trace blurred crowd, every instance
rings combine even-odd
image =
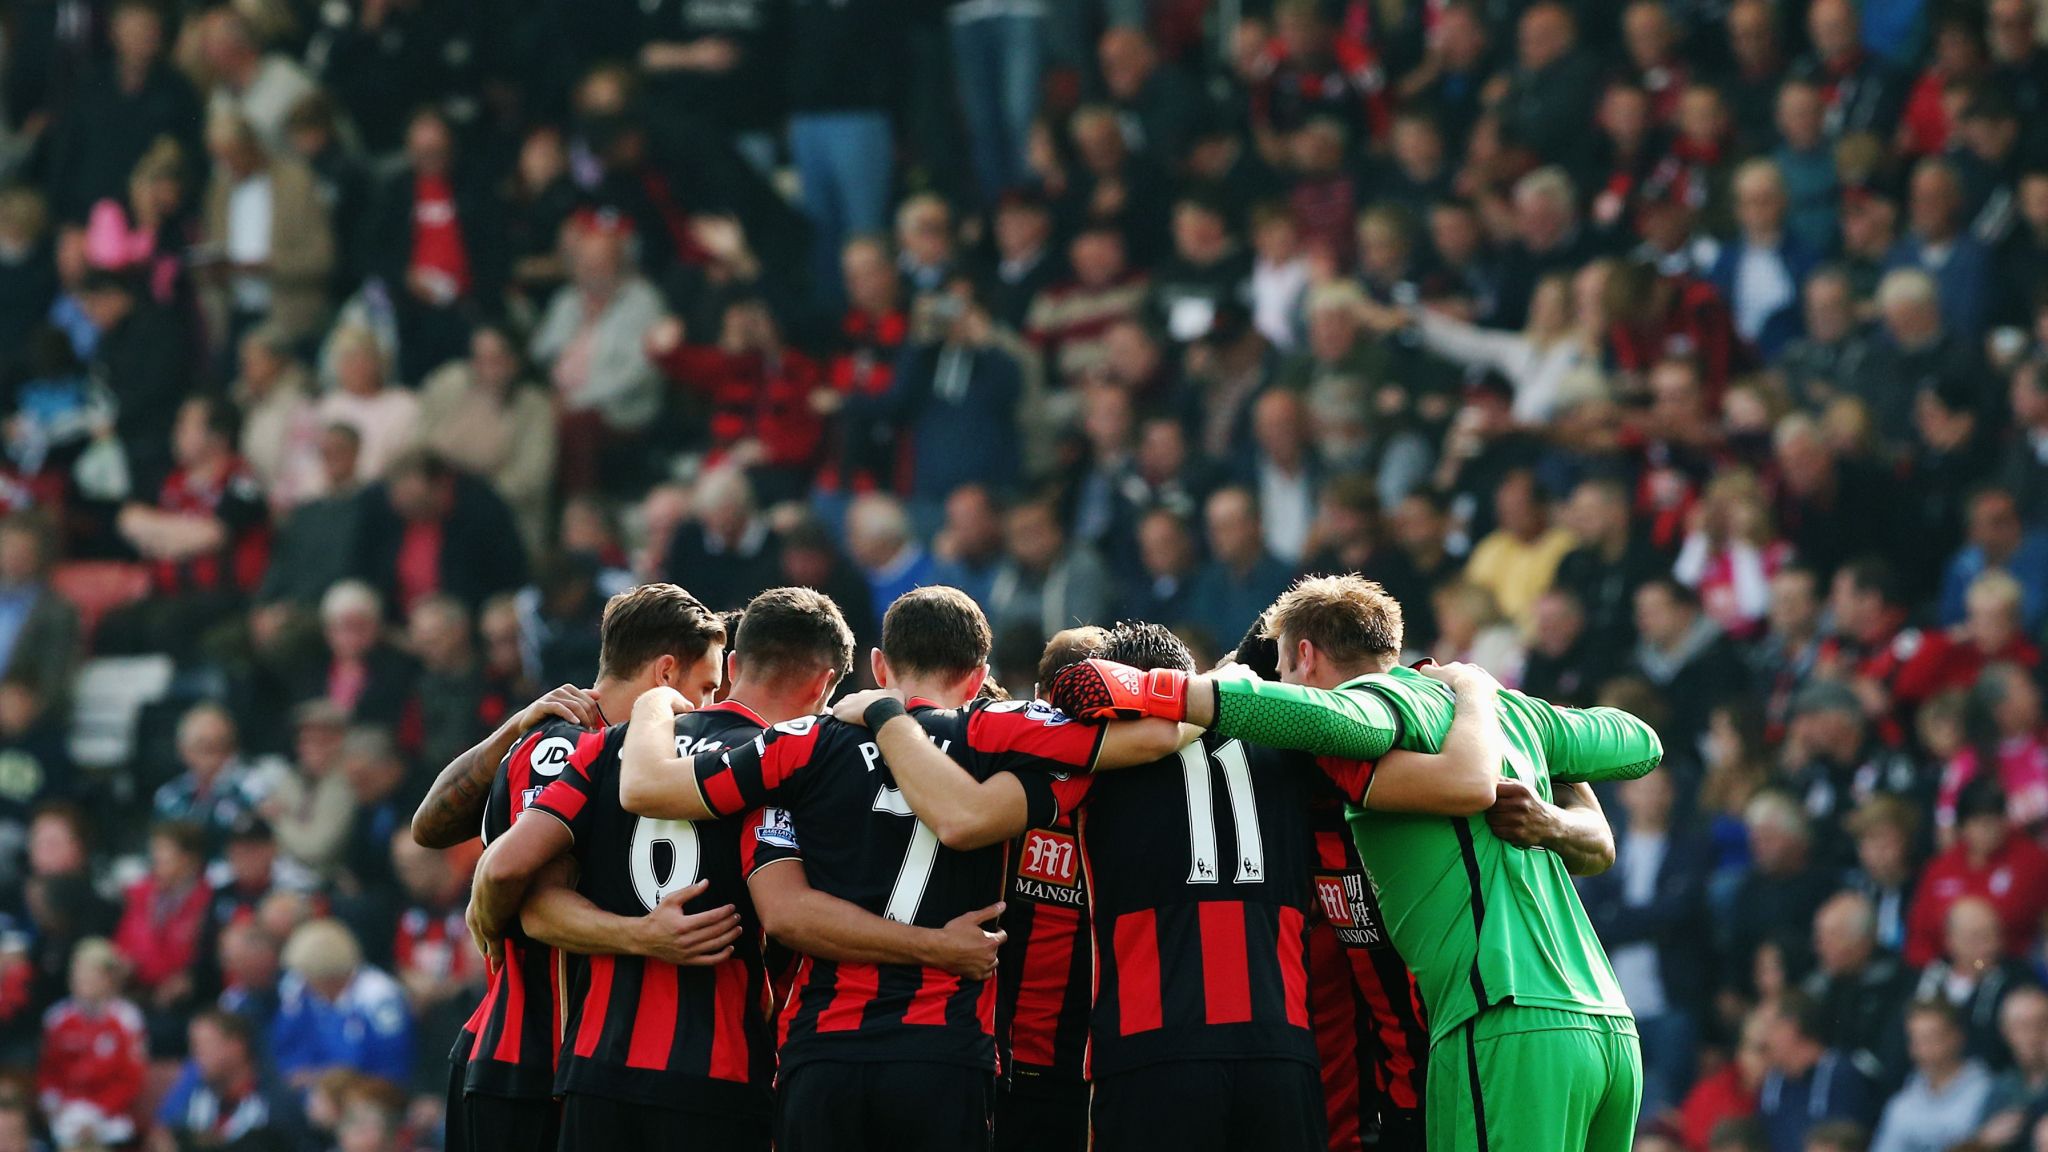
[[[1628,707],[1660,728],[1668,769],[1606,796],[1620,859],[1582,892],[1642,1025],[1649,1080],[1640,1148],[1657,1152],[2048,1152],[2048,736],[2041,649],[2048,591],[2048,19],[2026,0],[240,0],[17,0],[0,29],[0,1070],[0,1148],[434,1148],[445,1057],[482,974],[461,922],[473,853],[414,848],[406,818],[436,769],[549,686],[591,679],[604,598],[640,580],[675,579],[719,609],[786,582],[832,593],[865,645],[890,600],[921,582],[966,588],[993,619],[999,679],[1024,692],[1046,636],[1072,623],[1152,619],[1213,658],[1300,572],[1361,570],[1402,599],[1413,654],[1477,662],[1531,694]],[[86,720],[137,695],[132,737],[108,763]]]

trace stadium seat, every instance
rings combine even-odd
[[[96,627],[108,613],[139,601],[149,593],[150,575],[147,567],[137,563],[118,561],[75,561],[57,565],[51,573],[50,582],[54,591],[77,610],[80,620],[82,639],[89,644]]]
[[[138,717],[146,705],[162,698],[170,687],[175,667],[171,657],[160,655],[94,658],[84,665],[75,682],[73,716],[69,742],[70,755],[81,767],[104,770],[124,764],[132,758]]]

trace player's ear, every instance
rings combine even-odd
[[[1297,641],[1295,665],[1298,672],[1305,682],[1313,670],[1313,663],[1317,654],[1317,650],[1311,641],[1304,638]]]
[[[966,682],[964,695],[967,699],[971,700],[978,695],[983,685],[990,677],[992,673],[991,668],[985,664],[969,674]]]
[[[872,674],[876,685],[880,687],[889,687],[890,679],[888,663],[879,647],[874,647],[870,653]]]

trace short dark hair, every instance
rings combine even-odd
[[[1917,998],[1908,1006],[1907,1017],[1930,1016],[1938,1018],[1952,1030],[1959,1033],[1963,1031],[1963,1024],[1960,1015],[1954,1005],[1938,996]]]
[[[1047,641],[1037,667],[1036,684],[1042,693],[1048,693],[1058,674],[1067,668],[1097,654],[1109,636],[1108,631],[1100,626],[1086,625],[1060,631]]]
[[[207,1024],[221,1033],[223,1037],[239,1044],[249,1053],[254,1053],[255,1032],[249,1019],[237,1013],[218,1008],[206,1008],[194,1014],[189,1022],[193,1025]]]
[[[1780,995],[1777,1007],[1777,1016],[1793,1025],[1804,1038],[1817,1043],[1826,1044],[1831,1025],[1831,1015],[1828,1009],[1812,996],[1799,989],[1788,989]]]
[[[1263,612],[1251,625],[1241,639],[1232,656],[1232,661],[1254,672],[1263,680],[1274,681],[1279,680],[1279,643],[1277,638],[1269,633],[1266,616]]]
[[[886,611],[882,624],[882,654],[897,671],[964,675],[986,664],[993,645],[991,628],[979,605],[960,589],[942,585],[917,588],[899,597]]]
[[[712,646],[726,639],[723,621],[687,591],[671,583],[647,583],[613,596],[605,606],[600,624],[601,647],[599,677],[628,677],[663,655],[671,655],[686,663],[694,663]]]
[[[854,641],[852,632],[837,604],[827,595],[806,587],[789,586],[767,589],[749,601],[732,636],[732,649],[768,678],[811,674],[821,667],[829,667],[843,676],[851,671]]]
[[[236,443],[240,432],[240,421],[239,414],[233,405],[223,398],[212,394],[201,393],[190,397],[185,401],[186,406],[199,406],[203,411],[206,432],[231,446]]]
[[[150,839],[167,841],[181,852],[191,857],[203,859],[206,853],[206,832],[198,823],[185,820],[164,820],[153,824],[150,830]]]
[[[1194,658],[1185,644],[1166,627],[1157,623],[1125,621],[1110,630],[1100,653],[1101,657],[1144,670],[1172,669],[1191,673],[1195,671]]]
[[[1266,614],[1266,632],[1282,644],[1307,640],[1338,664],[1350,665],[1366,661],[1397,659],[1404,642],[1402,607],[1379,583],[1356,575],[1304,577],[1279,597]]]
[[[1877,593],[1886,604],[1897,604],[1903,602],[1899,579],[1893,566],[1883,558],[1875,556],[1866,556],[1850,561],[1842,570],[1852,586],[1859,591]]]

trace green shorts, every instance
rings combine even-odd
[[[1438,1041],[1431,1050],[1427,1084],[1426,1141],[1428,1152],[1554,1152],[1566,1149],[1593,1152],[1628,1152],[1632,1149],[1643,1084],[1640,1049],[1633,1019],[1508,1004],[1495,1006]]]

